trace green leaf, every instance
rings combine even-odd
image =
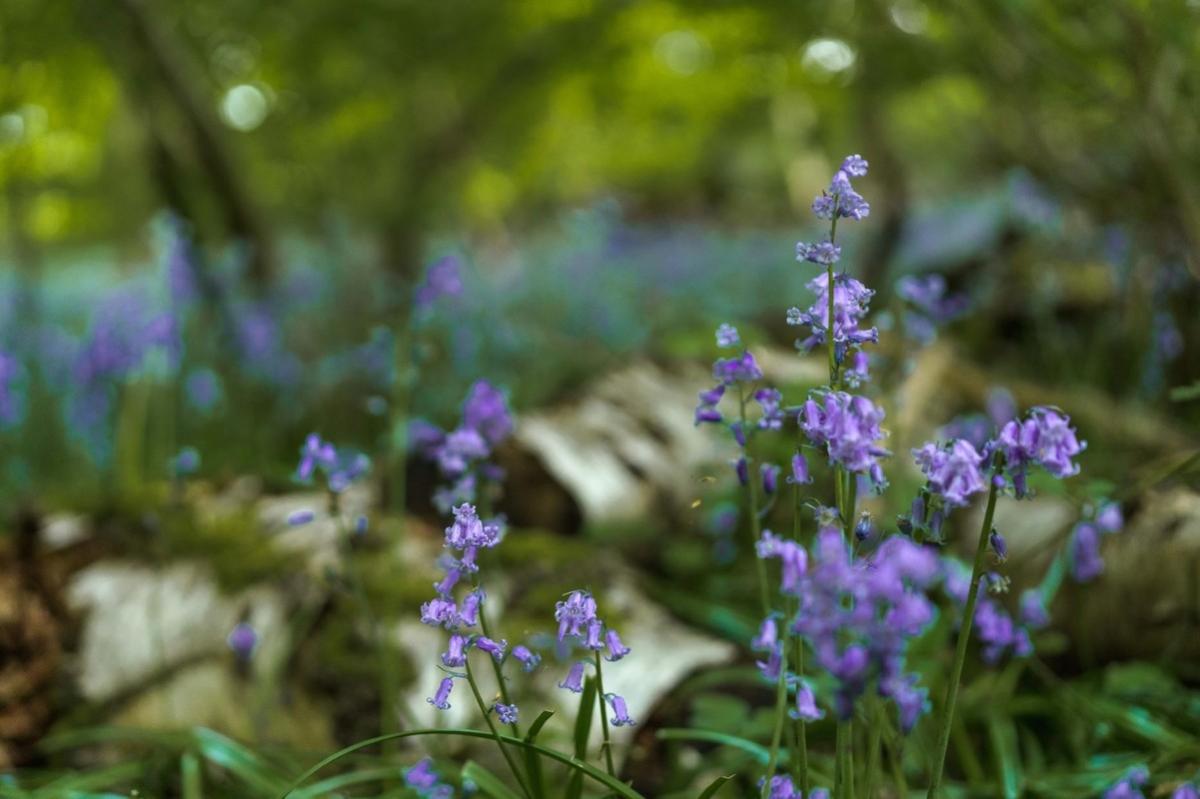
[[[285,778],[276,772],[259,756],[244,746],[227,737],[207,728],[197,728],[191,732],[202,755],[208,760],[221,766],[261,792],[272,794],[278,793],[286,784]]]
[[[581,695],[579,710],[576,719],[574,731],[574,754],[577,759],[586,760],[588,743],[595,704],[596,686],[593,677],[587,677]]]
[[[348,746],[324,758],[295,779],[289,788],[278,795],[282,797],[291,796],[305,781],[333,763],[359,750],[388,741],[420,736],[456,736],[489,740],[498,740],[503,743],[519,747],[534,749],[542,756],[563,764],[611,790],[615,795],[624,799],[646,799],[640,793],[594,766],[576,758],[525,740],[502,734],[495,736],[489,731],[458,728],[448,729],[425,729],[406,730],[406,731],[373,737]]]
[[[193,752],[186,752],[181,757],[180,766],[181,778],[181,790],[183,799],[203,799],[202,776],[199,760]]]
[[[711,799],[720,789],[724,784],[732,779],[734,775],[726,775],[715,778],[698,796],[697,799]]]
[[[742,750],[753,756],[757,762],[766,766],[770,760],[770,754],[768,749],[760,744],[750,740],[718,731],[671,728],[659,730],[656,736],[661,740],[701,741],[721,744]]]
[[[338,790],[351,785],[393,779],[397,777],[399,770],[393,766],[357,770],[334,776],[318,782],[292,793],[292,799],[316,799],[334,794]]]
[[[582,795],[583,776],[582,772],[575,771],[571,776],[564,795],[564,799],[579,799]]]
[[[1010,717],[1003,717],[997,714],[990,714],[988,721],[988,729],[991,742],[1001,776],[1004,799],[1015,799],[1021,795],[1022,773],[1020,756],[1017,743],[1017,733],[1015,725]]]
[[[524,749],[526,772],[530,785],[530,789],[535,799],[544,799],[545,794],[544,781],[540,757],[534,749]],[[553,711],[546,710],[541,713],[531,726],[525,737],[526,742],[533,743],[543,727],[553,715]]]
[[[536,738],[544,726],[555,713],[549,710],[544,710],[533,723],[525,736],[525,740],[532,743],[536,742]]]
[[[485,768],[474,761],[467,761],[462,770],[462,777],[476,784],[483,793],[496,799],[521,799],[520,795],[509,788],[497,777]]]

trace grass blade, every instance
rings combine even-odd
[[[468,761],[462,770],[463,780],[470,780],[485,794],[495,799],[521,799],[520,795],[508,788],[499,778],[482,766],[473,761]]]
[[[726,783],[732,779],[733,775],[725,775],[717,778],[711,783],[698,795],[697,799],[711,799],[720,789]]]
[[[586,760],[592,719],[595,705],[596,686],[593,677],[588,677],[585,682],[581,696],[580,705],[574,729],[574,749],[575,757],[580,760]]]
[[[656,736],[661,740],[670,740],[693,741],[716,743],[739,749],[749,754],[762,765],[767,765],[770,759],[770,754],[767,748],[753,741],[718,731],[669,728],[660,730]]]

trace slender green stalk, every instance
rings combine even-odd
[[[943,709],[943,715],[928,794],[928,799],[934,799],[938,796],[944,771],[945,759],[949,744],[960,682],[971,632],[989,537],[993,522],[998,493],[996,484],[992,481],[975,555],[970,585]]]
[[[887,746],[893,782],[898,796],[907,799],[909,792],[909,788],[903,766],[903,753],[902,742],[893,738],[892,743]]]
[[[770,782],[775,773],[779,757],[779,752],[786,712],[786,706],[788,693],[787,684],[786,638],[781,644],[781,655],[780,672],[777,683],[775,710],[775,721],[770,748],[770,753],[762,789],[762,795],[764,799],[770,794]]]
[[[525,796],[531,798],[531,794],[511,754],[506,746],[491,717],[490,710],[482,698],[470,666],[469,657],[465,665],[465,673],[470,687],[481,713],[514,777]]]
[[[834,293],[834,272],[832,261],[827,267],[828,314],[825,335],[827,342],[827,346],[830,376],[830,388],[836,390],[839,372],[833,333],[835,308]],[[837,219],[836,212],[831,220],[830,235],[830,244],[834,242],[836,234]]]
[[[866,796],[873,797],[878,795],[879,778],[881,762],[882,736],[882,724],[879,718],[880,712],[880,706],[877,697],[870,697],[869,702],[869,721],[870,725],[868,747],[868,759],[865,783]]]
[[[795,742],[792,753],[792,768],[794,773],[799,775],[801,791],[805,797],[809,794],[809,787],[807,737],[806,720],[798,718],[794,720],[793,731]],[[794,670],[800,680],[804,679],[804,667],[805,643],[801,636],[797,635],[792,640]],[[793,539],[799,542],[801,535],[801,493],[800,486],[797,482],[793,487]],[[794,607],[789,617],[794,615]]]
[[[489,657],[502,701],[507,705],[512,705],[508,692],[506,681],[503,675],[502,664],[494,658]],[[493,638],[487,621],[486,600],[479,605],[479,617],[482,633],[489,638]],[[514,721],[509,727],[515,737],[520,737],[519,724]]]
[[[748,429],[747,422],[745,389],[739,385],[739,403],[741,428],[746,442],[745,449],[749,505],[750,527],[752,536],[751,551],[756,547],[761,536],[761,525],[756,466],[752,448],[752,431]],[[762,613],[765,618],[770,612],[770,596],[765,563],[761,558],[755,557]]]
[[[596,672],[597,697],[599,704],[602,732],[602,736],[606,767],[609,774],[615,778],[616,774],[612,755],[605,695],[602,676],[602,661],[599,651],[595,650],[593,654]]]

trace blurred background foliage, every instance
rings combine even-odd
[[[638,357],[704,361],[716,322],[737,321],[748,341],[791,345],[783,309],[803,300],[809,272],[792,262],[793,242],[810,236],[808,204],[844,154],[861,152],[872,165],[859,190],[873,203],[870,220],[845,239],[845,264],[875,290],[885,337],[899,338],[903,311],[891,287],[903,274],[940,271],[974,309],[952,327],[956,369],[980,386],[1025,381],[1105,399],[1093,421],[1113,409],[1145,411],[1156,433],[1133,447],[1093,422],[1087,473],[1094,483],[1075,494],[1105,494],[1146,458],[1195,443],[1200,406],[1196,355],[1200,339],[1200,3],[1194,1],[838,0],[831,2],[397,0],[250,2],[2,0],[0,21],[0,510],[34,497],[44,506],[96,510],[95,496],[124,492],[118,515],[163,505],[165,465],[184,443],[200,448],[205,478],[265,475],[269,489],[289,487],[296,446],[310,429],[376,454],[386,447],[397,335],[411,334],[423,377],[411,410],[448,425],[468,384],[483,376],[507,387],[519,412],[576,399],[591,379]],[[1152,751],[1174,737],[1106,705],[1099,717],[1078,712],[1084,696],[1123,696],[1106,672],[1054,694],[1054,677],[1011,664],[996,680],[1025,717],[1020,743],[1042,795],[1096,795],[1067,771],[1041,770],[1125,735]],[[692,580],[731,605],[746,594],[741,578],[712,565],[713,542],[691,528],[668,548],[644,533],[678,521],[669,515],[633,529],[591,530],[595,551],[615,541],[672,613],[740,641],[742,619],[677,591]],[[71,376],[104,324],[170,310],[172,270],[184,259],[201,300],[177,317],[184,346],[165,359],[152,353],[95,394]],[[207,526],[168,515],[159,544],[175,556],[229,553],[218,576],[241,587],[292,564],[253,536],[250,513]],[[740,717],[751,738],[765,726],[760,697],[699,673],[696,704],[682,688],[667,710],[714,728]],[[447,312],[409,315],[410,292],[437,257],[459,257],[466,289]],[[350,647],[352,608],[337,607],[316,661],[322,686],[339,683],[342,667],[373,668]],[[1017,732],[988,704],[987,681],[972,698],[971,733],[997,739],[998,771],[1012,770]],[[370,585],[398,615],[418,601],[380,562]],[[1149,703],[1160,719],[1200,700],[1174,682]],[[1070,755],[1037,748],[1056,723]],[[713,527],[731,528],[732,506],[712,503]],[[540,532],[529,547],[571,561]],[[744,768],[747,753],[723,752],[722,767]],[[1128,764],[1120,759],[1096,766],[1108,781]],[[5,367],[5,352],[16,352],[24,367]]]

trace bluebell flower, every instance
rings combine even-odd
[[[505,704],[497,701],[493,706],[493,708],[501,722],[510,725],[518,723],[519,708],[514,704]]]
[[[512,648],[511,654],[521,665],[525,672],[530,672],[537,668],[541,661],[541,657],[523,645],[518,645]]]
[[[943,445],[928,443],[912,452],[914,459],[928,480],[928,488],[931,493],[940,497],[947,507],[962,507],[968,504],[971,496],[986,489],[982,470],[983,456],[975,450],[971,443],[963,439],[958,439]]]
[[[1146,799],[1141,790],[1148,783],[1150,775],[1147,767],[1138,765],[1126,771],[1118,781],[1104,791],[1101,799]]]
[[[414,297],[417,308],[428,308],[443,298],[457,298],[463,293],[463,285],[460,272],[461,268],[460,260],[455,256],[444,256],[436,261],[428,268],[425,279],[417,288]]]
[[[725,348],[730,348],[739,346],[741,342],[739,334],[736,328],[729,324],[723,323],[718,328],[716,332],[716,342],[718,347]]]
[[[611,662],[617,662],[632,652],[630,648],[624,645],[617,631],[610,628],[605,634],[605,643],[609,653],[604,658]]]
[[[310,509],[299,509],[289,513],[286,520],[288,525],[294,527],[301,526],[312,522],[315,518],[315,513]]]
[[[453,687],[453,678],[448,676],[441,680],[434,696],[427,698],[427,702],[436,708],[442,710],[446,710],[450,708],[449,697]]]
[[[631,726],[636,723],[629,715],[626,702],[622,696],[611,693],[605,697],[611,706],[613,713],[612,724],[617,727],[626,726]]]
[[[566,600],[556,602],[555,618],[559,624],[557,637],[560,642],[568,635],[580,636],[584,634],[585,627],[596,618],[597,605],[590,593],[582,590],[571,591]]]
[[[583,661],[576,661],[570,667],[566,676],[562,682],[558,683],[558,686],[575,693],[581,693],[583,688],[583,681],[585,665]]]

